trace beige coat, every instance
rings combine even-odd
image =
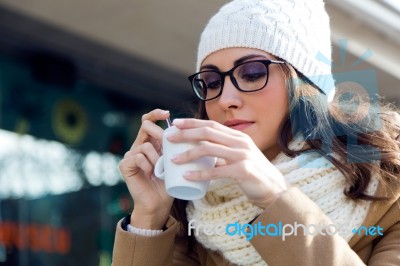
[[[284,241],[279,237],[263,236],[255,236],[250,242],[269,266],[297,265],[301,266],[324,265],[350,266],[363,265],[387,265],[400,266],[400,187],[391,187],[390,192],[381,186],[377,190],[377,195],[384,196],[393,196],[390,200],[382,202],[373,202],[363,224],[368,227],[380,225],[383,229],[383,236],[378,236],[355,235],[348,243],[338,235],[327,235],[303,236],[303,234],[289,237]],[[192,254],[188,255],[184,252],[187,247],[174,240],[178,230],[178,224],[174,218],[170,217],[167,222],[166,229],[160,236],[148,237],[138,235],[125,231],[121,227],[121,222],[117,224],[113,255],[113,266],[137,266],[194,265],[213,266],[232,265],[218,253],[209,250],[197,243]],[[305,224],[332,224],[328,217],[321,211],[319,207],[297,188],[292,188],[287,191],[253,222],[260,222],[264,225],[272,223],[293,224],[295,222]]]

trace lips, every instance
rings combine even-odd
[[[252,125],[255,122],[245,120],[237,119],[232,119],[224,122],[224,125],[231,128],[240,130]]]

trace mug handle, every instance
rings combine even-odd
[[[164,161],[163,159],[164,155],[163,155],[161,156],[160,156],[156,163],[156,164],[154,168],[154,175],[158,178],[164,180],[165,178],[164,165]]]

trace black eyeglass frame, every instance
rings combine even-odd
[[[189,76],[188,78],[194,92],[198,99],[202,101],[207,101],[215,99],[219,97],[222,93],[226,76],[229,76],[232,83],[235,87],[237,89],[242,92],[253,92],[261,90],[267,85],[269,78],[269,65],[274,64],[285,64],[285,62],[276,60],[262,59],[264,60],[255,60],[243,62],[239,64],[238,64],[231,69],[225,72],[222,72],[218,70],[206,70],[195,73]],[[234,70],[242,65],[250,63],[255,63],[257,62],[261,63],[265,65],[267,69],[267,78],[265,83],[260,89],[252,90],[244,90],[240,88],[234,76],[233,75]],[[219,92],[216,96],[209,99],[203,99],[197,92],[194,85],[194,80],[196,76],[202,73],[206,73],[207,72],[213,72],[219,74],[219,75],[221,79],[221,88]]]

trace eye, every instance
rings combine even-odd
[[[248,82],[254,82],[260,79],[264,79],[266,76],[266,74],[264,73],[252,73],[250,74],[244,74],[242,77],[242,79]]]
[[[219,74],[212,72],[207,72],[209,73],[204,73],[204,75],[202,77],[206,85],[207,89],[219,89],[221,86],[221,82],[222,84]]]
[[[241,80],[245,82],[254,82],[258,81],[261,79],[265,80],[264,79],[268,76],[268,71],[265,65],[259,62],[253,62],[251,63],[245,64],[241,66],[238,70],[238,75],[240,79]]]
[[[207,83],[207,88],[210,89],[217,89],[221,87],[221,82],[219,79],[218,81],[214,81],[214,82]]]

